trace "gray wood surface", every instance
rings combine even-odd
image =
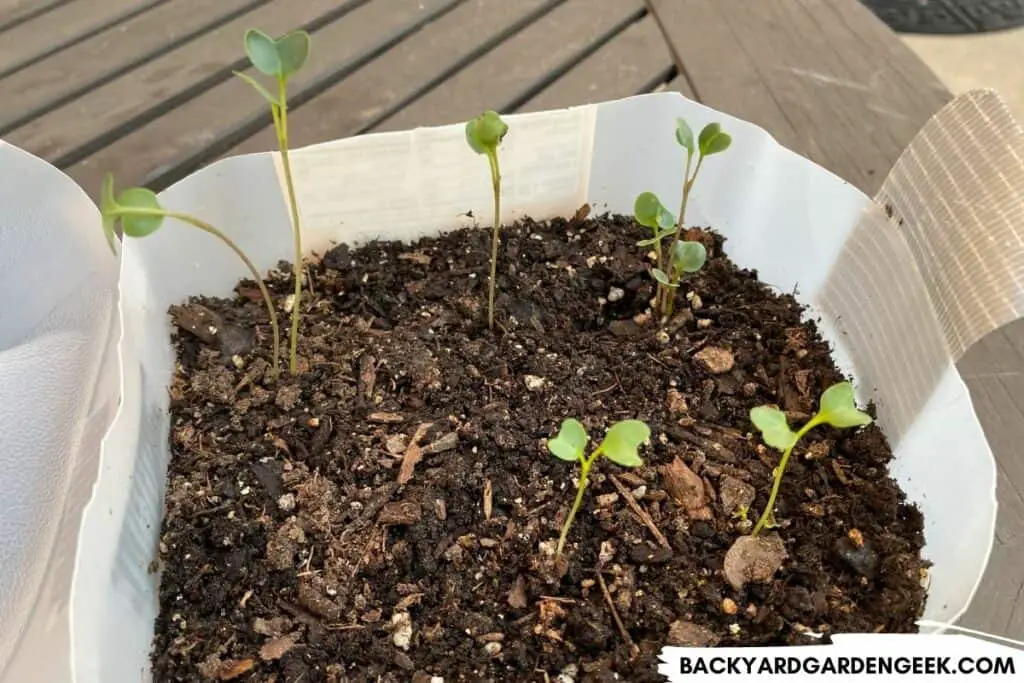
[[[264,104],[230,71],[246,67],[240,36],[250,26],[278,34],[301,26],[314,33],[314,50],[310,65],[292,87],[292,145],[303,145],[350,135],[461,121],[487,107],[509,112],[557,108],[660,90],[674,90],[764,127],[781,142],[873,194],[903,147],[951,95],[921,61],[856,0],[397,0],[0,0],[0,90],[19,95],[0,100],[0,137],[61,166],[95,197],[102,172],[114,170],[120,185],[146,183],[158,190],[222,155],[270,149],[275,145]],[[1024,321],[996,332],[972,349],[959,365],[999,463],[999,518],[995,548],[985,582],[963,624],[1024,639],[1024,456],[1017,444],[1024,443]]]
[[[96,31],[115,24],[167,0],[75,0],[68,3],[59,5],[50,11],[39,15],[6,31],[0,44],[0,74],[6,74],[29,65],[46,55],[55,53]]]
[[[21,69],[0,80],[0,92],[18,93],[17,97],[0,111],[0,135],[81,95],[171,49],[177,44],[199,34],[243,9],[254,7],[263,0],[218,0],[212,7],[209,0],[172,0],[92,35],[88,38],[35,63],[31,68]]]

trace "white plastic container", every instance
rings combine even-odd
[[[814,308],[844,370],[853,372],[862,400],[874,400],[896,456],[892,472],[925,515],[926,557],[934,563],[925,618],[949,624],[966,609],[987,563],[996,516],[994,460],[953,360],[983,334],[1019,316],[1024,289],[1013,277],[1024,270],[1024,242],[1014,230],[1014,211],[1024,212],[1024,195],[1009,182],[1020,169],[1021,133],[992,94],[979,92],[960,98],[931,123],[900,162],[880,194],[894,216],[843,180],[780,146],[762,130],[668,92],[560,111],[507,117],[511,130],[502,147],[504,224],[526,215],[539,219],[569,215],[587,201],[597,210],[628,213],[638,192],[652,190],[671,206],[679,201],[684,155],[673,139],[675,117],[684,115],[695,129],[715,119],[735,138],[731,150],[707,164],[691,201],[690,224],[712,226],[726,235],[728,256]],[[168,387],[173,363],[167,307],[193,294],[228,295],[246,271],[233,255],[199,232],[169,222],[158,234],[125,244],[120,264],[105,245],[97,210],[75,184],[40,160],[0,144],[0,483],[7,499],[0,520],[0,679],[5,683],[132,683],[149,680],[149,650],[157,608],[157,576],[149,572],[157,547],[168,454]],[[462,124],[349,139],[295,150],[292,158],[308,251],[324,252],[333,242],[412,238],[466,226],[465,211],[491,205],[486,163],[466,147]],[[277,154],[259,154],[228,159],[197,172],[161,194],[164,206],[196,215],[228,232],[263,270],[291,257],[290,225]],[[1008,179],[1005,191],[992,192],[993,178]]]

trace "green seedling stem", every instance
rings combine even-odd
[[[638,447],[650,438],[650,428],[640,420],[627,420],[616,423],[608,431],[605,438],[589,456],[585,456],[585,450],[589,437],[583,425],[576,419],[563,420],[558,436],[548,442],[548,449],[555,457],[570,462],[579,462],[581,466],[580,477],[574,502],[562,528],[555,552],[555,558],[560,557],[564,548],[569,531],[581,505],[588,482],[591,469],[596,460],[602,456],[623,467],[636,467],[643,464],[638,454]]]
[[[465,129],[466,142],[474,152],[487,157],[491,176],[494,211],[488,291],[488,328],[493,329],[498,254],[500,241],[501,193],[501,176],[497,149],[508,131],[508,127],[496,112],[488,110],[467,122]]]
[[[151,234],[160,227],[166,218],[177,220],[215,237],[233,251],[248,269],[259,289],[266,306],[272,330],[273,348],[273,375],[275,379],[280,375],[280,339],[278,319],[271,296],[259,271],[240,247],[223,232],[212,225],[188,214],[162,209],[155,194],[143,188],[135,188],[122,192],[119,198],[115,200],[113,192],[113,178],[108,174],[104,181],[101,197],[101,210],[106,236],[112,250],[116,254],[115,244],[116,238],[114,226],[119,221],[125,236],[140,238]]]
[[[269,103],[284,173],[292,226],[294,253],[293,267],[294,289],[289,342],[289,369],[294,375],[297,371],[297,352],[300,318],[303,279],[302,229],[289,152],[287,84],[290,78],[304,66],[308,59],[310,48],[310,36],[304,31],[294,31],[275,39],[255,28],[245,32],[244,43],[245,51],[255,69],[266,76],[273,78],[277,86],[275,97],[251,75],[235,72],[239,77],[253,87]]]
[[[836,428],[854,428],[872,423],[870,416],[856,408],[853,387],[849,382],[840,382],[831,386],[822,394],[817,412],[795,433],[789,428],[785,412],[770,406],[757,406],[750,411],[750,420],[760,432],[763,440],[767,445],[782,452],[780,462],[773,472],[773,483],[767,504],[751,533],[755,538],[772,520],[783,476],[795,446],[808,432],[820,425],[826,424]]]
[[[293,264],[294,290],[294,303],[291,313],[291,320],[289,346],[289,368],[291,373],[297,373],[297,347],[300,318],[300,306],[303,280],[302,233],[296,195],[290,161],[288,133],[288,114],[286,84],[286,78],[278,78],[280,105],[274,116],[276,130],[288,195],[293,229],[293,241],[295,257]]]
[[[793,442],[783,453],[779,463],[773,471],[773,482],[768,501],[764,510],[751,532],[751,536],[756,537],[771,519],[780,488],[781,482],[793,450],[797,442],[812,429],[822,423],[821,419],[816,416],[802,427],[796,434],[796,438]]]

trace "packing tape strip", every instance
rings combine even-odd
[[[815,303],[840,333],[858,371],[858,383],[886,404],[882,423],[894,446],[913,424],[949,367],[983,336],[1024,315],[1024,133],[994,91],[972,91],[956,98],[929,121],[902,154],[846,243]]]

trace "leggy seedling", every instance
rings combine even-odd
[[[803,436],[816,426],[827,424],[837,428],[851,428],[869,424],[873,421],[870,416],[856,409],[853,386],[848,382],[840,382],[828,388],[821,396],[819,410],[797,432],[793,432],[788,425],[785,414],[776,408],[765,406],[754,407],[750,413],[751,420],[761,433],[764,441],[767,445],[782,452],[782,456],[778,465],[773,472],[774,481],[767,505],[750,534],[755,538],[772,517],[782,478],[790,457],[795,446]]]
[[[495,111],[485,111],[484,113],[467,122],[465,132],[467,142],[473,151],[487,157],[491,174],[494,204],[494,216],[489,281],[488,306],[488,327],[493,330],[497,263],[500,232],[501,178],[497,148],[508,131],[508,127]]]
[[[673,240],[668,251],[663,253],[662,242],[665,237],[674,235],[678,236],[679,229],[676,225],[674,216],[662,205],[658,197],[650,192],[644,192],[637,197],[634,207],[634,215],[639,224],[652,228],[654,234],[652,238],[637,242],[638,246],[654,246],[656,266],[651,269],[651,273],[658,285],[654,308],[663,317],[671,316],[674,291],[678,287],[683,275],[699,271],[705,263],[707,256],[705,247],[700,242]]]
[[[695,272],[701,268],[706,260],[706,252],[702,244],[680,240],[685,228],[686,212],[691,192],[706,157],[723,152],[728,149],[732,141],[731,137],[722,131],[719,123],[711,123],[703,128],[696,141],[691,128],[683,118],[677,118],[675,135],[677,143],[685,149],[687,153],[681,204],[677,222],[653,193],[644,192],[636,199],[635,214],[638,222],[653,229],[655,233],[653,239],[640,242],[640,246],[655,245],[657,267],[652,269],[652,275],[658,282],[654,309],[664,318],[671,316],[675,297],[674,292],[683,274]],[[668,249],[663,255],[660,241],[670,236],[672,240]],[[694,168],[693,161],[696,154],[698,160]]]
[[[294,300],[291,315],[291,326],[289,348],[289,368],[292,373],[297,372],[297,349],[303,276],[303,263],[300,219],[289,157],[287,87],[289,81],[306,63],[310,50],[310,36],[304,31],[294,31],[276,39],[256,29],[250,29],[245,33],[244,40],[245,51],[253,66],[261,73],[274,79],[276,86],[276,95],[270,92],[248,74],[236,72],[238,76],[248,83],[269,103],[278,143],[287,190],[292,222],[294,249],[293,273],[294,277]]]
[[[175,219],[216,237],[232,250],[248,268],[259,288],[267,308],[272,330],[273,344],[273,374],[276,379],[280,366],[280,343],[278,321],[272,299],[258,270],[237,244],[221,231],[207,223],[187,214],[166,210],[161,206],[154,192],[145,188],[128,188],[115,196],[113,175],[108,173],[104,178],[101,190],[100,206],[103,230],[112,251],[116,256],[117,226],[125,236],[136,238],[146,237],[161,227],[165,219]]]
[[[558,458],[571,462],[578,461],[581,466],[580,478],[574,503],[563,526],[554,556],[559,557],[564,547],[570,527],[581,505],[590,470],[597,458],[603,455],[613,462],[624,467],[636,467],[643,464],[638,454],[638,448],[650,438],[650,429],[644,422],[637,420],[627,420],[616,423],[608,431],[603,441],[589,456],[585,458],[585,450],[589,437],[583,425],[577,420],[569,418],[563,421],[557,436],[548,442],[548,450]]]

